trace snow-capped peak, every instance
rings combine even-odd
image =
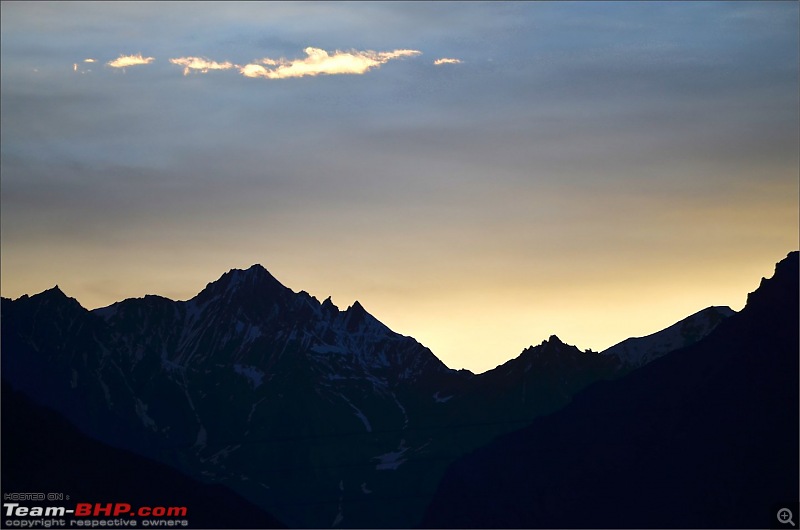
[[[691,315],[661,331],[642,337],[629,338],[603,351],[601,355],[618,357],[623,365],[628,365],[632,367],[640,367],[674,350],[693,344],[707,335],[723,320],[735,313],[732,309],[726,306],[711,306]]]

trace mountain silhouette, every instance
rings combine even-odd
[[[536,417],[557,412],[598,382],[622,379],[671,357],[670,349],[696,342],[731,318],[729,312],[712,308],[686,319],[676,335],[674,326],[626,349],[626,353],[581,351],[554,336],[523,351],[519,356],[483,374],[447,368],[430,350],[412,338],[395,333],[356,302],[342,311],[329,298],[321,302],[311,295],[286,288],[261,265],[231,270],[187,301],[176,301],[152,295],[122,301],[90,312],[57,288],[15,300],[2,299],[2,382],[28,400],[54,411],[92,441],[173,467],[194,481],[226,487],[290,527],[409,527],[418,525],[450,463],[501,436],[529,425]],[[27,443],[10,443],[2,462],[31,457]],[[4,443],[30,439],[30,435],[4,429]],[[103,473],[102,466],[86,473]]]
[[[675,351],[620,379],[598,383],[575,397],[572,403],[558,412],[536,419],[528,427],[502,437],[455,462],[447,472],[423,520],[422,527],[491,528],[755,528],[774,526],[774,504],[798,499],[798,252],[793,252],[777,265],[773,279],[763,280],[742,311],[722,321],[709,335],[688,347]]]

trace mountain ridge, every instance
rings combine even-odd
[[[526,428],[504,435],[451,464],[422,522],[421,527],[492,528],[504,527],[615,528],[752,528],[774,526],[774,504],[798,498],[798,252],[794,251],[777,265],[772,279],[763,279],[743,310],[725,320],[703,339],[660,358],[620,379],[597,382],[559,411],[533,420]],[[611,498],[598,493],[614,492]]]
[[[146,294],[140,297],[129,297],[111,304],[93,309],[84,308],[77,299],[69,296],[57,285],[34,295],[24,294],[16,299],[2,298],[10,302],[45,295],[59,295],[74,302],[81,308],[100,316],[107,315],[123,304],[131,304],[137,301],[159,301],[181,304],[195,303],[201,305],[206,303],[216,296],[231,296],[244,288],[251,288],[246,296],[251,299],[254,294],[265,296],[269,300],[279,299],[283,296],[297,296],[305,298],[312,304],[327,312],[335,311],[340,314],[351,315],[352,320],[364,318],[375,322],[391,333],[401,337],[414,338],[409,336],[400,334],[392,330],[364,308],[360,301],[356,300],[343,311],[333,303],[331,296],[327,296],[321,304],[316,297],[303,290],[296,292],[283,284],[263,265],[256,263],[245,269],[233,268],[222,274],[217,280],[210,282],[194,296],[185,300],[176,300],[156,294]],[[663,344],[664,340],[660,335],[674,328],[690,325],[697,325],[697,317],[706,317],[710,322],[703,323],[710,326],[694,334],[702,335],[708,332],[723,318],[735,313],[729,306],[710,306],[696,312],[661,330],[647,335],[627,338],[601,351],[602,355],[616,355],[625,364],[629,364],[631,368],[636,368],[665,353],[695,341],[696,337],[685,337],[682,344]],[[636,352],[631,352],[637,342],[645,341],[658,336],[662,343],[656,346],[658,353],[646,359],[637,358]],[[542,343],[552,339],[560,340],[556,335],[552,335]],[[472,371],[462,368],[449,368],[457,370]],[[654,350],[653,345],[647,345],[648,350]],[[479,373],[486,373],[503,365]],[[522,351],[530,349],[532,345]]]
[[[670,352],[682,347],[690,345],[709,333],[724,319],[736,313],[729,306],[710,306],[688,316],[662,330],[640,337],[632,337],[624,340],[602,351],[601,354],[619,357],[622,364],[634,368],[640,367]]]
[[[418,522],[449,462],[538,417],[558,411],[592,384],[622,377],[637,367],[623,366],[617,356],[579,350],[553,335],[492,370],[479,374],[451,369],[415,339],[394,332],[365,310],[358,300],[342,311],[328,297],[323,302],[303,291],[295,293],[258,264],[246,269],[232,269],[188,300],[176,301],[156,295],[132,298],[89,311],[61,292],[2,300],[3,378],[39,402],[55,409],[94,438],[176,467],[196,479],[223,484],[291,526],[410,527]],[[388,502],[397,495],[405,499],[402,503]]]

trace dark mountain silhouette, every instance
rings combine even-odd
[[[798,252],[793,252],[777,265],[773,279],[762,281],[741,312],[724,320],[713,332],[690,347],[675,351],[620,379],[598,383],[577,396],[570,405],[557,412],[534,420],[529,427],[502,437],[451,465],[423,519],[422,527],[549,528],[758,528],[773,525],[774,504],[798,499]]]
[[[173,468],[121,449],[114,448],[85,436],[56,413],[34,403],[22,394],[2,383],[2,427],[3,433],[2,456],[2,484],[4,492],[59,492],[70,496],[70,500],[32,505],[74,507],[76,502],[127,503],[133,507],[150,506],[175,506],[188,508],[186,516],[175,519],[186,519],[193,528],[286,528],[281,522],[222,486],[205,484],[191,479]]]
[[[174,467],[195,480],[225,486],[292,527],[410,527],[418,523],[448,465],[461,456],[570,403],[574,396],[597,381],[615,379],[667,350],[662,339],[653,342],[658,352],[637,345],[642,363],[622,363],[617,355],[583,352],[552,337],[496,368],[480,375],[449,369],[419,342],[391,331],[357,302],[342,311],[328,298],[321,303],[304,291],[296,293],[281,284],[264,268],[257,264],[246,270],[231,270],[190,300],[178,302],[150,294],[89,312],[56,287],[37,295],[2,301],[2,371],[4,380],[20,393],[58,413],[92,439]],[[681,335],[682,345],[699,339],[723,318],[694,316],[689,318],[698,332]],[[3,463],[22,455],[4,451]],[[26,444],[14,444],[18,451],[26,452]],[[15,431],[4,431],[4,441]]]

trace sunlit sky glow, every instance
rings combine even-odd
[[[711,304],[741,308],[748,294],[799,241],[798,2],[318,2],[1,2],[1,295],[14,298],[58,285],[88,309],[148,293],[187,300],[227,270],[262,263],[285,285],[346,307],[356,300],[395,331],[417,338],[450,366],[484,372],[553,334],[581,348],[601,350],[628,337],[651,333]]]

